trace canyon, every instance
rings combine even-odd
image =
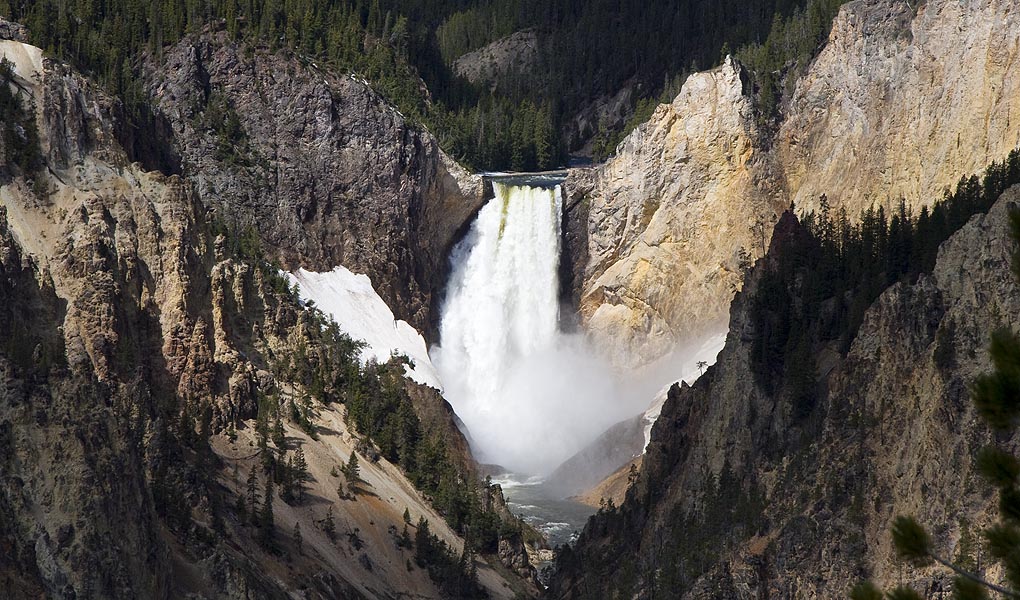
[[[1002,0],[854,0],[842,5],[823,46],[786,89],[775,121],[763,120],[753,77],[735,56],[687,78],[679,94],[628,135],[604,164],[518,179],[471,173],[443,151],[434,133],[393,107],[365,81],[298,54],[244,42],[213,25],[139,58],[140,88],[152,112],[140,122],[125,105],[72,66],[29,44],[25,29],[0,18],[0,53],[12,63],[10,88],[29,109],[28,121],[3,124],[28,141],[34,122],[41,158],[30,171],[8,145],[0,153],[0,549],[0,583],[16,597],[470,597],[835,597],[867,577],[885,585],[906,583],[934,598],[951,589],[950,577],[934,566],[902,571],[888,533],[897,514],[913,514],[932,527],[940,555],[967,553],[963,540],[995,519],[995,499],[972,485],[976,452],[992,438],[969,401],[968,384],[989,368],[988,335],[997,326],[1016,328],[1020,290],[1011,273],[1010,213],[1020,204],[1020,187],[1008,189],[939,246],[932,268],[879,289],[845,340],[810,338],[812,404],[805,409],[784,384],[771,385],[758,364],[762,298],[809,244],[818,214],[844,215],[853,223],[869,208],[918,213],[1020,146],[1020,11]],[[487,86],[485,68],[528,71],[536,32],[527,29],[462,58],[456,67]],[[251,480],[273,497],[274,460],[291,468],[299,453],[307,469],[294,497],[275,501],[275,546],[252,521]],[[553,484],[570,522],[522,520],[518,492],[536,475]],[[559,531],[556,558],[539,535],[594,512],[579,536]],[[420,556],[430,531],[448,565]],[[361,457],[360,477],[348,476],[351,457]]]

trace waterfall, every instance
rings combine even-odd
[[[443,383],[446,397],[461,418],[479,461],[495,463],[518,472],[538,474],[550,471],[610,425],[632,413],[634,408],[615,400],[616,385],[609,368],[591,351],[582,337],[560,332],[558,271],[562,206],[560,187],[534,187],[494,182],[495,197],[482,208],[465,239],[453,250],[451,277],[441,314],[440,345],[430,352]]]

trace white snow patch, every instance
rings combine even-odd
[[[289,281],[298,285],[300,298],[306,302],[310,300],[322,311],[332,317],[341,329],[354,339],[364,341],[367,345],[361,356],[362,361],[376,360],[381,363],[389,360],[393,354],[403,354],[411,359],[413,366],[405,366],[407,376],[416,382],[442,390],[440,379],[428,355],[425,340],[419,332],[404,320],[396,320],[386,302],[376,293],[368,275],[354,273],[339,265],[332,272],[318,273],[300,269],[294,274],[285,273]]]
[[[719,353],[723,349],[726,339],[726,331],[707,336],[700,346],[695,350],[681,363],[679,368],[680,380],[693,384],[703,373],[703,369],[714,364]],[[660,415],[663,406],[667,398],[668,390],[674,383],[670,383],[662,388],[658,393],[650,406],[643,416],[645,422],[644,433],[644,449],[646,450],[650,440],[652,426]],[[706,362],[702,369],[697,366],[700,360]]]
[[[12,62],[15,74],[20,78],[33,85],[41,83],[42,63],[42,50],[34,46],[11,40],[0,40],[0,56]]]

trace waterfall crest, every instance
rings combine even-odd
[[[565,334],[559,330],[559,287],[558,276],[562,203],[560,187],[546,188],[494,183],[495,197],[482,208],[465,239],[456,247],[451,258],[452,271],[440,324],[441,345],[430,352],[444,384],[445,394],[464,423],[478,459],[524,473],[539,474],[550,471],[611,424],[629,415],[627,405],[614,400],[616,385],[608,367],[590,350],[581,336]]]

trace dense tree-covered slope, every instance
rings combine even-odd
[[[427,124],[441,138],[446,151],[475,168],[537,169],[559,165],[568,153],[595,135],[597,154],[609,152],[623,129],[648,116],[661,94],[671,94],[686,73],[715,64],[727,50],[745,47],[743,54],[755,64],[767,115],[776,101],[778,85],[788,66],[811,55],[821,43],[835,10],[844,0],[646,0],[636,3],[611,0],[546,2],[541,0],[415,2],[408,0],[190,0],[27,1],[2,0],[0,13],[27,24],[32,42],[86,70],[127,101],[138,119],[145,117],[147,99],[136,77],[141,53],[160,55],[165,45],[208,27],[223,28],[233,37],[251,40],[362,74],[409,115]],[[538,32],[537,58],[526,72],[504,72],[498,85],[476,85],[454,75],[449,65],[458,57],[513,32],[530,28]],[[637,113],[629,124],[599,115],[578,125],[573,118],[624,88],[631,90],[621,114]]]

